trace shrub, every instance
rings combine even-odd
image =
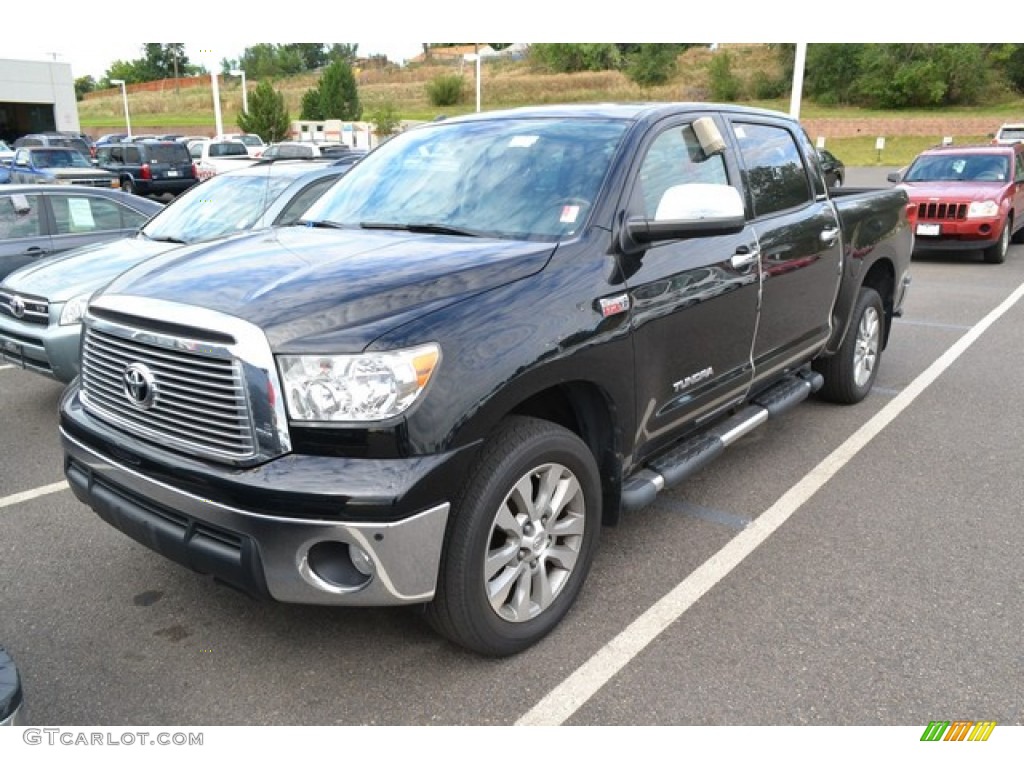
[[[709,66],[710,86],[713,100],[727,102],[735,101],[740,97],[741,83],[732,71],[730,58],[728,52],[718,51],[712,58]]]
[[[461,101],[464,88],[464,78],[460,75],[437,75],[427,86],[427,94],[431,104],[438,107],[455,105]]]

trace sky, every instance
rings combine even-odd
[[[954,28],[942,14],[922,16],[889,0],[838,1],[809,8],[805,0],[775,0],[771,3],[736,0],[726,11],[728,18],[715,18],[714,6],[666,3],[662,0],[631,0],[599,13],[584,3],[553,3],[548,0],[517,0],[500,8],[481,0],[389,0],[385,3],[352,3],[330,7],[316,5],[289,15],[280,5],[265,14],[248,5],[243,16],[236,5],[217,5],[181,0],[172,6],[181,13],[163,14],[140,7],[138,13],[121,17],[116,35],[109,35],[109,14],[81,13],[81,5],[67,0],[49,0],[47,10],[66,11],[76,22],[34,38],[29,24],[22,35],[5,35],[0,58],[61,61],[71,64],[73,77],[102,77],[113,61],[140,59],[142,44],[152,37],[185,41],[189,60],[215,70],[223,58],[235,59],[257,42],[295,42],[312,37],[357,42],[360,55],[383,54],[400,63],[422,51],[421,40],[496,40],[508,42],[799,42],[999,42],[1006,32],[983,14],[959,14]],[[132,30],[131,18],[140,20],[137,29]]]

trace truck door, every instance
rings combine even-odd
[[[837,214],[823,187],[819,173],[806,166],[801,148],[807,138],[793,133],[800,129],[787,122],[734,117],[731,122],[754,215],[753,225],[761,251],[762,301],[753,356],[756,379],[760,380],[807,359],[808,353],[825,344],[830,334],[832,314],[841,278],[842,241]]]
[[[698,237],[654,243],[640,254],[622,257],[629,294],[634,344],[637,413],[636,460],[668,443],[705,418],[737,401],[745,394],[752,377],[751,349],[757,318],[759,280],[756,241],[749,225],[741,233]],[[697,114],[660,124],[646,138],[628,188],[626,215],[654,219],[663,194],[675,186],[698,183],[738,186],[738,168],[728,151],[705,155],[692,126]]]

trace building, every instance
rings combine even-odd
[[[0,139],[10,142],[25,134],[46,131],[58,131],[79,132],[80,126],[71,65],[65,62],[30,61],[8,59],[0,59]]]

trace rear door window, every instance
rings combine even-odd
[[[771,125],[738,122],[733,125],[745,169],[747,184],[751,192],[756,215],[762,216],[798,207],[811,201],[811,190],[808,184],[808,176],[797,144],[792,134],[784,128]]]
[[[43,234],[42,212],[39,195],[13,194],[0,197],[0,240],[16,239],[39,236]]]
[[[57,194],[50,197],[55,223],[55,234],[62,235],[139,228],[146,222],[147,217],[133,210],[106,199],[72,194]]]

